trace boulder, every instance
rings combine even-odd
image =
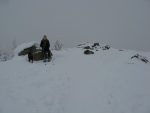
[[[26,55],[30,52],[32,51],[32,53],[37,51],[36,48],[36,46],[34,44],[33,46],[26,48],[17,54],[20,56]]]
[[[84,49],[93,49],[89,46],[85,46]]]
[[[91,46],[93,47],[100,46],[100,44],[99,43],[95,43]]]
[[[44,58],[42,53],[42,49],[37,45],[34,44],[30,47],[28,47],[24,49],[20,52],[17,54],[20,56],[28,55],[30,52],[32,54],[34,62],[35,61],[43,60]],[[52,57],[52,54],[50,50],[51,55]]]
[[[84,53],[85,54],[87,55],[94,54],[94,52],[89,50],[85,50]]]
[[[33,58],[33,60],[36,61],[43,60],[44,58],[42,52],[43,51],[38,51],[33,53],[32,52]]]
[[[36,61],[43,60],[44,59],[43,54],[41,50],[40,50],[38,51],[37,51],[31,54],[33,55],[33,60]],[[50,50],[51,59],[53,55],[51,51]],[[48,53],[47,56],[48,58]]]

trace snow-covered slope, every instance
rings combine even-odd
[[[42,61],[31,63],[27,62],[27,56],[22,57],[16,56],[10,61],[0,63],[0,113],[150,113],[150,65],[148,62],[147,64],[139,60],[135,59],[131,60],[131,56],[135,55],[138,52],[125,50],[123,51],[119,51],[116,49],[102,50],[100,49],[92,55],[83,55],[83,48],[73,48],[71,49],[67,49],[60,51],[53,51],[54,56],[52,62],[44,64]],[[150,58],[150,53],[140,53],[148,58]]]

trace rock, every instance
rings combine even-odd
[[[100,46],[100,44],[99,43],[95,43],[91,46],[93,47]]]
[[[32,52],[33,58],[34,61],[44,60],[43,54],[41,50],[37,51],[33,53]],[[53,55],[50,50],[51,59]],[[48,53],[47,56],[48,58]]]
[[[89,46],[85,46],[84,49],[93,49]]]
[[[103,45],[102,50],[109,50],[110,48],[110,46],[108,45],[104,46]]]
[[[133,56],[132,55],[131,59],[135,58],[139,58],[139,54],[137,54]]]
[[[28,55],[30,52],[32,54],[34,62],[35,61],[43,60],[44,58],[42,53],[42,49],[37,45],[33,44],[35,45],[33,45],[30,47],[24,49],[20,52],[18,54],[19,56]],[[52,54],[50,50],[51,55],[52,57]]]
[[[32,52],[32,53],[37,51],[36,48],[36,46],[34,44],[33,46],[26,48],[17,54],[20,56],[25,55],[27,55],[31,50]]]
[[[89,50],[85,50],[84,53],[85,54],[87,55],[94,54],[94,52]]]
[[[131,59],[135,58],[140,60],[145,63],[148,63],[150,61],[145,57],[141,55],[137,54],[133,56],[132,55]]]
[[[33,60],[36,61],[43,60],[44,58],[42,52],[43,51],[38,51],[33,53],[32,52],[33,58]]]

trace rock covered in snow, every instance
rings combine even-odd
[[[133,56],[132,55],[131,59],[135,58],[142,61],[142,62],[147,63],[150,61],[144,56],[137,54]]]
[[[26,48],[17,54],[20,56],[25,55],[27,55],[32,49],[32,52],[36,52],[36,48],[33,44],[33,46]]]
[[[30,53],[31,51],[33,58],[33,60],[36,61],[43,60],[44,58],[42,54],[42,50],[39,44],[35,42],[30,42],[32,43],[23,44],[17,48],[16,52],[18,52],[18,56],[24,56],[29,54],[27,53]]]
[[[110,46],[108,45],[101,45],[98,43],[87,43],[89,42],[86,43],[80,44],[76,47],[80,48],[94,50],[100,49],[105,50],[109,50],[110,48]]]
[[[91,46],[93,47],[100,46],[100,44],[99,43],[95,43]]]
[[[110,48],[110,46],[108,45],[104,46],[103,45],[102,50],[109,50]]]
[[[87,42],[87,43],[80,44],[79,43],[78,48],[86,49],[84,50],[84,54],[94,54],[95,51],[104,50],[109,50],[110,48],[110,46],[108,45],[100,45],[99,43],[95,43],[91,44]]]

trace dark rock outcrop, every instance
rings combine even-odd
[[[20,52],[17,54],[20,56],[29,55],[27,54],[32,53],[33,59],[35,61],[43,60],[44,58],[42,53],[42,49],[38,47],[34,44],[35,45],[33,45],[30,47],[24,49]],[[52,52],[51,55],[52,57]],[[51,51],[50,50],[50,52],[51,52]]]
[[[39,51],[35,52],[31,55],[33,55],[33,60],[36,61],[43,60],[44,58],[42,52],[43,51]]]
[[[98,43],[92,43],[94,44],[86,43],[82,43],[84,44],[80,44],[79,43],[78,48],[82,48],[84,50],[84,54],[94,54],[95,51],[96,52],[102,50],[109,50],[110,48],[110,46],[108,45],[101,45]],[[93,51],[94,51],[94,52],[93,52]]]
[[[150,61],[145,57],[141,55],[137,54],[133,56],[132,55],[131,59],[135,58],[140,60],[145,63],[148,63]]]
[[[94,54],[94,52],[89,50],[85,50],[84,53],[85,54],[87,55]]]
[[[103,45],[102,50],[109,50],[110,48],[110,46],[108,45],[104,46]]]
[[[99,43],[95,43],[91,46],[93,47],[100,46],[100,44]]]
[[[93,49],[89,46],[85,46],[84,49]]]
[[[36,52],[37,50],[36,51],[36,46],[34,44],[33,46],[26,48],[17,54],[20,56],[26,55],[30,52],[32,51],[32,53]]]

